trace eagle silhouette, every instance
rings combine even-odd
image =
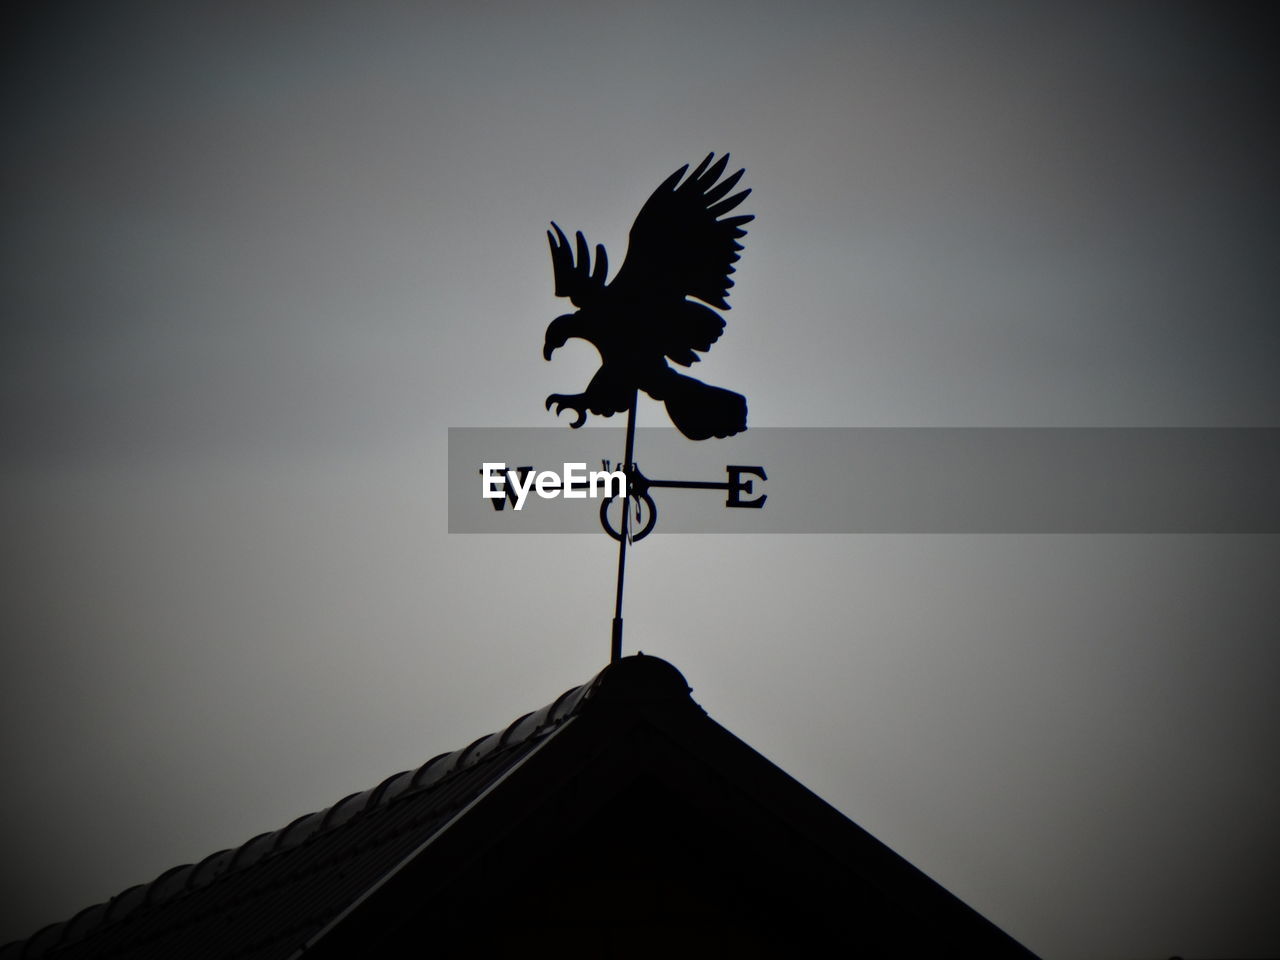
[[[746,397],[674,371],[666,361],[689,367],[720,337],[726,322],[712,307],[730,309],[726,299],[747,223],[755,218],[747,214],[718,219],[741,204],[750,189],[727,197],[744,173],[741,169],[721,181],[729,156],[715,160],[712,152],[683,180],[687,164],[668,177],[645,202],[631,228],[626,259],[612,282],[605,284],[609,264],[604,246],[597,243],[594,266],[583,232],[576,233],[576,257],[568,239],[556,222],[548,232],[557,296],[569,298],[578,311],[555,318],[546,330],[543,354],[546,360],[572,337],[594,344],[603,362],[581,395],[550,394],[546,409],[575,410],[574,429],[585,424],[588,412],[605,417],[631,409],[639,389],[664,404],[676,428],[692,440],[731,436],[746,429]]]

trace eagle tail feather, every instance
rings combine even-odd
[[[714,436],[722,438],[734,435],[747,429],[747,404],[744,395],[671,371],[669,369],[656,390],[647,390],[650,396],[665,403],[668,414],[676,427],[690,440],[703,440]]]

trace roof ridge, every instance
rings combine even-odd
[[[212,853],[198,861],[168,868],[149,882],[132,885],[109,899],[84,908],[68,919],[43,926],[27,938],[0,945],[0,960],[42,957],[52,950],[83,940],[148,908],[164,904],[284,854],[365,816],[409,798],[447,786],[462,772],[549,734],[583,709],[588,702],[617,702],[689,696],[689,689],[680,672],[665,660],[640,653],[608,665],[588,682],[564,691],[551,703],[517,717],[501,730],[481,736],[462,748],[435,755],[417,767],[393,774],[371,788],[349,794],[325,809],[302,814],[280,828],[255,835],[239,845]]]
[[[371,812],[446,785],[462,771],[476,767],[489,758],[547,735],[577,712],[609,668],[584,684],[569,688],[544,707],[521,715],[500,730],[480,737],[460,749],[437,754],[419,766],[393,774],[371,788],[349,794],[327,808],[300,815],[282,827],[253,836],[236,847],[219,850],[198,861],[168,868],[150,881],[131,886],[107,900],[85,907],[67,920],[47,924],[27,938],[0,945],[0,957],[43,957],[48,951],[77,942],[147,908],[167,902],[283,854]]]

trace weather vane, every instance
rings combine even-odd
[[[576,233],[576,252],[557,223],[549,233],[556,296],[569,298],[577,312],[556,317],[547,328],[542,356],[549,361],[555,350],[574,337],[591,343],[600,353],[601,366],[581,394],[550,394],[545,407],[575,412],[572,428],[582,427],[589,413],[605,417],[627,411],[625,454],[620,468],[628,480],[621,518],[616,529],[609,520],[609,498],[601,504],[601,524],[619,543],[615,613],[612,623],[611,662],[621,658],[623,585],[628,544],[646,536],[656,523],[657,509],[649,491],[654,488],[721,489],[728,491],[727,507],[761,508],[766,496],[744,499],[754,484],[743,475],[767,479],[761,466],[729,465],[727,482],[652,480],[642,475],[634,462],[636,404],[639,390],[664,404],[675,427],[692,441],[733,436],[748,429],[745,396],[674,371],[667,361],[689,368],[721,336],[726,322],[712,307],[728,310],[727,293],[751,215],[722,216],[740,205],[751,190],[730,194],[743,175],[744,169],[722,179],[729,157],[710,154],[686,177],[688,164],[676,171],[657,188],[638,213],[630,232],[626,259],[612,282],[606,283],[608,263],[604,245],[596,244],[594,264],[583,232]],[[638,529],[632,530],[633,503]]]

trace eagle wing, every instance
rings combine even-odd
[[[693,350],[707,351],[724,330],[724,320],[706,305],[728,310],[727,294],[733,283],[730,277],[743,246],[737,241],[747,234],[743,226],[755,218],[749,214],[718,219],[741,204],[751,191],[747,189],[727,197],[744,173],[742,169],[720,181],[729,159],[727,154],[713,163],[714,154],[710,154],[685,178],[688,164],[673,173],[652,194],[638,214],[630,232],[626,260],[608,289],[645,310],[654,325],[651,332],[657,336],[667,357],[686,366],[699,359]]]

